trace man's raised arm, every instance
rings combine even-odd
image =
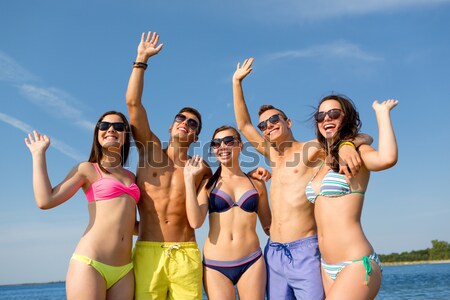
[[[129,81],[126,94],[126,102],[128,110],[133,137],[136,142],[136,146],[140,149],[149,141],[160,143],[159,139],[153,134],[150,128],[145,108],[142,104],[142,98],[144,82],[144,74],[147,67],[148,59],[152,56],[158,54],[164,44],[158,44],[159,36],[155,31],[154,33],[148,32],[147,36],[143,32],[137,51],[137,57],[135,63],[134,61],[132,72]]]
[[[238,63],[237,67],[232,79],[235,117],[237,125],[239,130],[258,152],[267,157],[269,156],[269,148],[265,139],[264,139],[253,125],[245,102],[242,85],[242,81],[252,70],[251,66],[253,62],[254,58],[249,58],[243,62],[242,66]]]

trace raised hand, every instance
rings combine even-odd
[[[30,132],[28,135],[28,138],[25,138],[25,143],[26,145],[29,149],[32,154],[39,153],[45,153],[45,152],[48,148],[50,144],[50,140],[48,136],[40,134],[35,130],[34,129],[33,134],[33,136]]]
[[[163,46],[163,44],[158,44],[159,40],[159,36],[155,31],[152,35],[152,33],[150,30],[147,35],[147,37],[145,31],[142,35],[141,40],[138,46],[138,56],[142,56],[148,58],[159,53]]]
[[[203,167],[203,159],[198,155],[194,155],[193,157],[186,162],[184,169],[184,177],[187,178],[195,178],[196,175],[200,173]]]
[[[398,100],[390,99],[389,99],[379,103],[377,99],[373,102],[372,106],[376,113],[385,111],[389,112],[391,110],[398,104]]]
[[[236,70],[233,76],[233,81],[242,81],[252,70],[252,68],[251,67],[254,60],[254,58],[248,58],[242,63],[242,67],[238,62]]]

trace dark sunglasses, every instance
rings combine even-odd
[[[326,112],[322,111],[316,113],[315,116],[315,120],[318,122],[323,122],[327,114],[331,119],[338,119],[340,116],[342,112],[342,110],[340,109],[331,109]]]
[[[199,127],[199,122],[194,119],[189,118],[186,116],[182,114],[177,114],[174,120],[178,123],[182,123],[186,120],[188,127],[194,130],[197,130]]]
[[[261,131],[264,131],[267,127],[267,122],[270,122],[271,124],[275,124],[279,122],[281,117],[281,115],[280,114],[277,114],[273,115],[267,119],[259,123],[257,126]]]
[[[227,146],[233,146],[235,142],[236,138],[235,136],[226,136],[222,138],[211,139],[211,145],[210,143],[211,148],[217,149],[221,146],[222,142]]]
[[[125,130],[126,128],[126,124],[124,123],[118,122],[114,123],[106,122],[99,122],[97,125],[99,130],[104,131],[108,130],[112,125],[115,131],[121,132]]]

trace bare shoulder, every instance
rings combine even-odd
[[[94,172],[96,172],[94,167],[93,164],[95,164],[87,161],[77,164],[72,170],[81,175],[86,177],[90,175]]]

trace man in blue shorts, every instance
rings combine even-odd
[[[264,105],[260,107],[258,127],[261,133],[252,125],[251,120],[244,98],[242,86],[242,80],[251,72],[252,58],[244,60],[243,66],[238,65],[233,77],[233,91],[235,116],[238,128],[257,151],[269,159],[272,169],[272,176],[270,188],[270,200],[272,215],[272,221],[270,229],[270,237],[265,249],[265,256],[268,274],[267,295],[269,300],[286,300],[290,299],[317,300],[324,299],[320,265],[320,253],[318,248],[317,231],[314,215],[314,207],[307,199],[305,193],[305,187],[320,166],[324,157],[317,141],[300,142],[294,139],[291,129],[292,123],[283,111],[271,105]],[[360,166],[359,155],[348,141],[339,151],[343,165],[349,166],[341,169],[349,176],[356,173]],[[360,140],[365,143],[371,143],[369,136]]]

